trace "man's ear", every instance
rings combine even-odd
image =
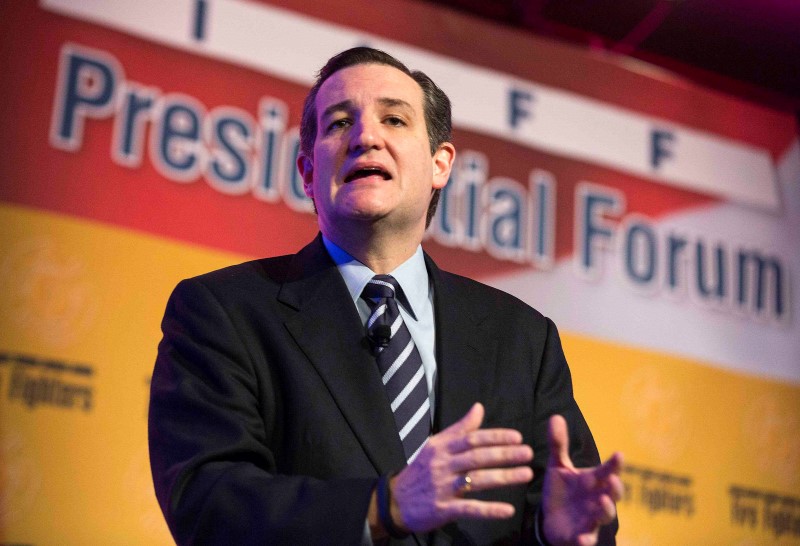
[[[297,167],[303,179],[303,186],[305,194],[312,199],[314,198],[313,191],[313,163],[311,159],[301,153],[297,158]]]
[[[446,185],[449,179],[456,155],[456,150],[452,143],[448,142],[441,143],[433,156],[433,189],[441,189]]]

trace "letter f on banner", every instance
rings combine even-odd
[[[78,150],[82,146],[84,122],[85,117],[100,119],[111,116],[116,108],[115,98],[118,81],[124,81],[124,72],[118,61],[106,53],[73,44],[65,44],[62,48],[60,57],[58,82],[54,100],[50,131],[50,142],[55,147],[70,151]]]
[[[534,98],[533,94],[525,90],[515,88],[508,91],[508,120],[509,126],[513,129],[517,129],[523,120],[531,118],[533,114],[531,109]]]
[[[594,279],[599,278],[602,272],[603,251],[613,248],[613,242],[616,232],[616,224],[609,219],[616,218],[623,214],[626,207],[625,196],[621,191],[611,188],[587,182],[581,182],[576,186],[575,199],[574,254],[578,272],[583,278]]]
[[[658,169],[664,160],[673,157],[672,145],[675,140],[675,136],[673,132],[658,129],[651,132],[651,154],[650,161],[652,169]]]

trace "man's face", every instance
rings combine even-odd
[[[426,214],[432,191],[446,185],[455,152],[449,142],[431,155],[424,114],[422,90],[412,78],[393,67],[377,64],[364,64],[345,68],[335,73],[324,82],[316,96],[317,128],[313,159],[301,156],[298,160],[306,194],[314,199],[322,232],[329,236],[356,222],[380,222],[399,231],[410,228],[424,232]]]

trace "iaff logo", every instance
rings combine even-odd
[[[0,353],[0,386],[6,399],[10,402],[23,404],[32,410],[39,406],[49,406],[57,408],[81,410],[88,413],[93,407],[94,390],[92,384],[93,368],[82,364],[69,364],[61,361],[37,358],[26,355]]]

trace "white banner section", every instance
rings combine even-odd
[[[315,73],[333,53],[364,43],[390,52],[411,67],[425,71],[446,91],[452,100],[455,126],[503,139],[557,155],[589,162],[661,183],[772,211],[779,210],[780,201],[775,168],[768,150],[561,90],[443,56],[428,51],[268,5],[240,0],[41,0],[42,7],[61,14],[106,26],[152,41],[255,69],[303,85],[311,85]]]

